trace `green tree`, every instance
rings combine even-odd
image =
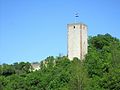
[[[72,71],[70,83],[70,89],[73,90],[87,90],[88,89],[88,85],[89,81],[87,72],[84,65],[84,61],[80,61],[79,59],[75,58],[74,58],[72,62],[71,68],[72,66]]]

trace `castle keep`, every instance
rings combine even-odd
[[[87,26],[85,24],[81,23],[71,23],[73,24],[68,24],[67,26],[68,32],[67,33],[68,35],[67,40],[68,38],[68,42],[67,49],[68,57],[71,61],[74,57],[80,58],[78,59],[83,60],[85,56],[86,55],[88,50],[87,51],[88,47],[88,45],[87,36],[88,38],[87,33]]]

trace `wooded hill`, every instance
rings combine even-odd
[[[89,42],[88,53],[86,56],[85,60],[82,61],[77,58],[74,58],[71,62],[66,56],[60,57],[56,57],[50,56],[45,59],[46,62],[47,60],[47,67],[41,60],[41,69],[37,71],[30,71],[31,67],[31,65],[29,62],[25,62],[15,63],[11,65],[6,64],[0,65],[0,90],[120,90],[120,40],[111,36],[112,35],[106,34],[104,35],[98,35],[93,37],[89,37]]]

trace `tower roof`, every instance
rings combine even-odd
[[[73,23],[67,24],[68,26],[71,25],[69,26],[78,25],[83,25],[87,27],[87,25],[81,22],[76,22],[78,23]]]

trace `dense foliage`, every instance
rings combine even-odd
[[[32,69],[31,64],[27,62],[28,63],[23,62],[17,63],[15,63],[11,65],[6,64],[0,65],[0,90],[120,90],[120,40],[111,36],[112,35],[106,34],[104,35],[100,35],[92,37],[89,38],[89,44],[88,53],[86,56],[85,60],[81,61],[79,59],[75,58],[71,62],[66,56],[60,57],[61,56],[54,58],[56,57],[51,56],[47,58],[43,61],[41,61],[40,65],[41,69],[37,71],[31,71]]]

